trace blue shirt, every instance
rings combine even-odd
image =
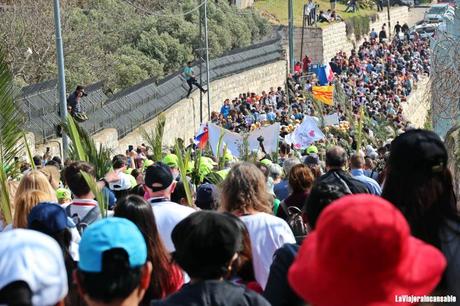
[[[193,71],[191,67],[186,66],[183,71],[184,75],[186,80],[189,80],[191,77],[193,73]]]
[[[356,179],[364,183],[368,189],[371,194],[377,195],[381,195],[382,190],[380,186],[374,179],[367,177],[362,169],[355,169],[351,170],[351,175]]]
[[[221,112],[220,110],[221,114],[225,117],[223,118],[227,118],[230,112],[230,105],[225,105],[225,103],[221,108]]]
[[[276,114],[273,112],[269,112],[267,115],[267,120],[271,121],[275,121],[276,119]]]

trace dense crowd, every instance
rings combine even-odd
[[[423,74],[429,72],[427,42],[417,37],[409,41],[394,40],[390,43],[367,41],[347,58],[341,51],[329,64],[336,75],[335,86],[341,86],[350,107],[340,104],[318,108],[307,92],[318,82],[314,75],[300,72],[291,77],[286,93],[281,87],[260,94],[243,94],[232,101],[226,100],[220,112],[212,114],[212,121],[236,132],[246,132],[274,122],[282,123],[278,158],[263,157],[252,161],[239,160],[227,152],[222,163],[192,144],[193,159],[199,162],[199,175],[181,167],[180,151],[168,150],[157,160],[147,145],[130,146],[126,153],[113,156],[111,170],[103,177],[96,177],[95,166],[83,161],[62,160],[47,154],[33,158],[34,166],[22,164],[20,182],[11,191],[13,216],[11,224],[3,214],[0,236],[0,304],[19,305],[246,305],[262,306],[333,305],[367,306],[376,305],[410,304],[404,297],[435,295],[438,302],[455,301],[460,289],[459,235],[460,223],[452,176],[448,168],[448,155],[442,140],[433,132],[411,128],[401,114],[401,106]],[[303,121],[304,116],[318,116],[338,111],[342,130],[344,122],[360,115],[364,111],[369,118],[363,128],[368,137],[368,145],[356,147],[356,126],[351,125],[340,134],[325,129],[326,139],[300,151],[287,144],[283,138]],[[399,130],[391,137],[372,142],[377,123],[383,121]],[[109,202],[106,208],[101,206],[82,172],[86,172]],[[192,190],[192,201],[187,197],[187,186]]]
[[[324,105],[323,109],[317,109],[310,95],[313,86],[320,86],[319,82],[315,74],[305,74],[301,62],[296,63],[299,67],[293,75],[289,83],[287,92],[281,87],[264,92],[259,95],[255,93],[245,93],[232,100],[226,99],[219,113],[213,111],[211,121],[235,132],[241,132],[253,130],[261,126],[276,122],[280,122],[282,126],[282,136],[291,131],[300,123],[305,115],[318,117],[337,112],[341,121],[348,121],[352,120],[347,112],[350,107],[354,117],[359,115],[360,106],[363,106],[369,121],[364,129],[373,139],[376,126],[383,122],[400,133],[411,124],[403,116],[403,106],[412,90],[416,87],[419,80],[430,73],[429,52],[429,40],[416,36],[410,39],[402,39],[396,38],[390,42],[373,38],[364,41],[358,49],[353,49],[348,57],[345,52],[338,52],[329,64],[335,76],[335,88],[344,92],[346,102],[340,101],[335,101],[335,107]],[[304,65],[310,62],[308,59],[303,61]]]

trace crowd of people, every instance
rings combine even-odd
[[[442,140],[434,132],[412,128],[402,115],[402,105],[421,77],[429,72],[427,41],[417,37],[411,40],[366,41],[348,57],[341,51],[331,61],[330,65],[335,74],[335,86],[342,88],[346,102],[318,108],[308,93],[319,81],[305,69],[301,69],[289,79],[287,92],[280,87],[258,95],[249,93],[224,102],[221,110],[212,114],[212,121],[240,134],[274,122],[282,123],[277,158],[264,157],[253,161],[239,160],[226,152],[223,165],[196,146],[191,146],[195,158],[200,161],[200,178],[193,177],[193,172],[182,168],[178,152],[171,148],[157,160],[148,146],[129,147],[125,154],[114,155],[112,169],[102,177],[96,177],[95,165],[82,161],[62,160],[48,154],[33,157],[34,167],[23,164],[18,187],[9,192],[12,199],[12,221],[1,214],[0,239],[0,304],[13,305],[234,305],[251,306],[343,305],[358,306],[412,304],[406,297],[434,296],[427,302],[455,302],[460,290],[460,264],[459,260],[460,222],[452,176],[448,168],[448,153]],[[323,127],[327,138],[301,151],[287,144],[283,138],[295,129],[305,116],[322,116],[337,111],[341,121],[336,133]],[[363,127],[368,142],[360,148],[357,144],[357,126],[344,124],[365,112],[368,118]],[[398,130],[388,138],[378,139],[377,125],[380,121]],[[108,208],[97,202],[92,184],[108,199]],[[191,200],[187,195],[187,185],[192,191]]]
[[[62,165],[57,157],[48,161],[35,157],[36,169],[25,170],[14,197],[13,222],[0,232],[0,303],[10,305],[177,305],[319,305],[393,305],[397,296],[436,294],[436,301],[455,301],[460,277],[457,248],[459,242],[460,226],[452,177],[447,167],[448,154],[439,136],[429,131],[412,129],[396,137],[383,155],[387,155],[385,167],[382,171],[366,169],[365,153],[357,151],[349,155],[343,147],[333,146],[327,149],[323,165],[314,146],[310,146],[304,161],[289,152],[289,147],[281,146],[282,155],[278,162],[266,160],[255,163],[227,159],[225,166],[226,174],[220,183],[215,184],[205,181],[191,186],[194,191],[192,204],[186,201],[175,153],[167,153],[162,160],[153,160],[146,147],[146,158],[139,167],[129,168],[130,156],[118,155],[113,158],[113,169],[96,183],[115,198],[114,208],[103,214],[82,172],[88,173],[96,179],[93,165],[80,161],[67,161]]]

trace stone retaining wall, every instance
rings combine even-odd
[[[220,111],[223,101],[227,98],[232,98],[237,97],[240,93],[251,92],[261,93],[263,90],[267,91],[271,87],[284,86],[286,75],[286,60],[280,60],[275,62],[255,68],[211,82],[211,111]],[[187,141],[193,138],[199,127],[200,123],[200,105],[199,91],[195,90],[191,95],[189,99],[182,99],[164,112],[166,116],[165,132],[164,137],[164,145],[172,145],[177,137],[179,137]],[[125,153],[129,145],[138,145],[144,141],[138,128],[121,139],[118,139],[118,132],[114,127],[100,131],[92,136],[98,147],[100,143],[114,150],[114,153]],[[43,154],[46,147],[50,147],[52,155],[60,155],[61,139],[54,139],[36,147],[37,154]],[[156,117],[141,126],[143,128],[148,131],[154,129],[156,124]],[[203,97],[203,120],[206,122],[208,117],[206,96]]]
[[[424,77],[418,82],[417,87],[411,94],[408,98],[407,102],[403,104],[403,114],[407,120],[411,122],[415,127],[420,128],[424,128],[428,115],[429,111],[431,107],[430,103],[431,99],[430,83],[428,77]]]
[[[308,55],[312,60],[313,64],[320,64],[327,63],[339,51],[343,51],[348,52],[361,42],[357,42],[353,34],[348,38],[346,31],[346,26],[345,22],[339,22],[337,23],[333,23],[323,28],[315,27],[307,27],[304,32],[304,44],[303,53]],[[409,21],[409,12],[407,7],[395,7],[390,9],[390,17],[393,28],[398,20],[401,25]],[[373,27],[378,33],[385,22],[388,24],[388,16],[386,11],[377,14],[376,20],[370,23],[370,31]],[[300,54],[301,40],[301,28],[295,28],[294,37],[295,53],[296,59],[303,58],[303,55]]]

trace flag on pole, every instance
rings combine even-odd
[[[331,82],[332,81],[334,77],[334,73],[329,63],[328,63],[325,68],[325,72],[326,76],[328,82]]]
[[[312,89],[312,93],[314,97],[314,98],[323,103],[329,105],[333,105],[333,87],[332,85],[330,86],[313,86]]]
[[[204,125],[203,124],[200,128],[200,129],[194,139],[194,143],[198,146],[199,149],[203,149],[205,148],[209,138],[208,127]]]
[[[296,128],[292,134],[286,135],[285,140],[288,144],[293,144],[296,149],[305,149],[314,142],[325,138],[325,136],[319,128],[317,122],[313,117],[309,116],[305,116],[305,117],[301,125]]]

